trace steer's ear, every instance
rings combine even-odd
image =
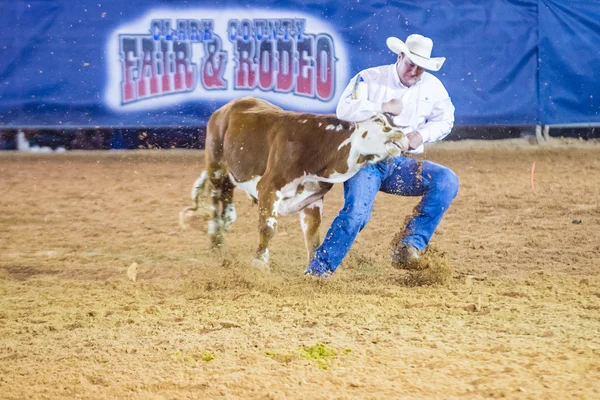
[[[389,137],[390,139],[394,141],[399,140],[404,140],[406,137],[405,133],[403,131],[396,129]]]
[[[384,125],[385,123],[384,121],[385,119],[383,115],[384,114],[375,114],[374,116],[370,117],[370,120],[373,122]]]

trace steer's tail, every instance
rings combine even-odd
[[[195,211],[198,209],[200,200],[206,198],[206,187],[208,175],[206,170],[204,170],[194,183],[191,194],[191,198],[195,205],[191,208]]]
[[[191,193],[191,197],[193,202],[193,206],[184,208],[179,214],[179,224],[182,229],[188,229],[190,219],[197,217],[199,208],[209,209],[207,203],[206,205],[208,176],[206,169],[201,174],[194,183]]]

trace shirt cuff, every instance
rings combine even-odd
[[[426,127],[423,128],[418,130],[422,137],[422,142],[424,143],[429,142],[430,138],[430,129]]]
[[[374,103],[369,101],[369,107],[370,111],[372,111],[376,113],[383,113],[382,108],[382,104]]]

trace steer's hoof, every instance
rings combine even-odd
[[[334,271],[330,270],[323,264],[316,259],[313,259],[309,264],[305,270],[304,273],[305,276],[317,278],[322,279],[326,279],[330,278]]]
[[[267,273],[271,273],[271,270],[267,262],[263,261],[264,260],[256,259],[256,258],[252,260],[252,266],[262,271]]]
[[[179,216],[179,225],[181,229],[187,229],[191,226],[191,222],[196,216],[195,212],[196,210],[192,207],[187,207],[180,211]]]
[[[225,236],[224,235],[221,231],[217,231],[217,232],[210,235],[210,243],[211,249],[220,249],[223,245],[225,240]]]

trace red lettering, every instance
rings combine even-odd
[[[203,83],[204,87],[208,89],[222,89],[226,88],[226,83],[223,76],[225,70],[226,60],[226,53],[222,52],[219,55],[211,54],[207,59],[203,66],[203,71],[202,75]]]
[[[171,78],[174,73],[175,68],[174,67],[173,54],[169,48],[169,41],[161,41],[162,65],[163,65],[162,72],[162,92],[171,92],[174,90],[172,80]]]
[[[253,61],[254,53],[254,41],[245,42],[241,40],[237,40],[237,56],[238,58],[236,72],[235,89],[251,89],[256,87],[256,66]]]
[[[328,100],[333,96],[334,86],[334,68],[335,58],[333,52],[333,43],[330,37],[326,35],[319,35],[317,38],[316,77],[316,89],[317,97],[322,100]]]
[[[219,37],[215,36],[211,42],[204,42],[204,51],[207,56],[202,62],[201,66],[202,72],[201,77],[203,86],[207,89],[226,89],[226,83],[223,77],[227,60],[227,53],[221,50],[221,41]]]
[[[186,58],[184,52],[177,52],[177,55],[175,63],[175,74],[174,85],[176,91],[184,90],[188,90],[192,89],[195,81],[195,66]]]
[[[134,57],[128,57],[124,64],[124,78],[122,86],[123,94],[123,102],[128,102],[136,99],[135,86],[134,87],[133,74],[137,69],[136,67],[137,63]]]
[[[277,91],[286,92],[291,91],[293,84],[293,66],[294,61],[292,56],[293,52],[291,45],[292,41],[285,42],[279,40],[278,45],[279,58],[278,61],[278,69],[276,89]]]
[[[155,94],[159,92],[159,78],[156,60],[153,59],[153,51],[145,51],[143,54],[142,63],[140,69],[140,76],[138,82],[138,96],[143,97]]]
[[[298,76],[296,78],[296,93],[312,97],[314,96],[314,88],[313,84],[314,80],[314,67],[312,43],[313,43],[313,38],[309,37],[305,37],[303,42],[298,42],[299,66]]]
[[[264,90],[270,90],[274,85],[274,47],[272,42],[266,42],[266,41],[260,44],[259,73],[259,87]]]
[[[137,49],[137,40],[133,37],[121,37],[120,42],[123,73],[123,79],[121,85],[122,102],[126,103],[137,99],[137,96],[135,84],[135,75],[137,71],[138,58],[136,57]]]

